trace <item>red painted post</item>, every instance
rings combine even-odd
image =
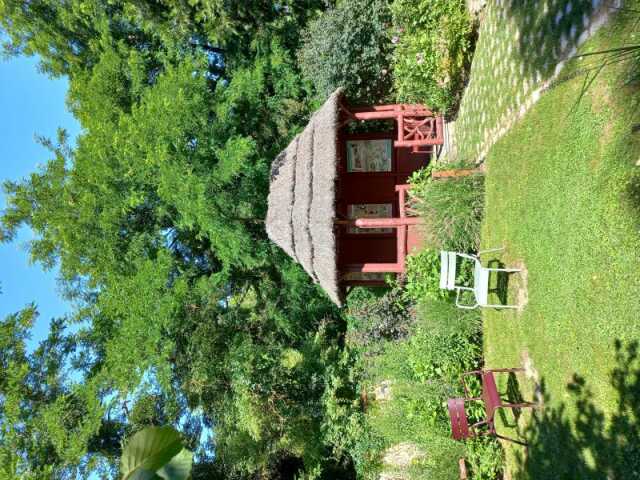
[[[399,211],[401,219],[406,217],[406,192],[411,188],[411,184],[400,184],[395,186],[395,190],[399,195]]]
[[[422,223],[422,219],[418,217],[405,217],[403,218],[362,218],[355,220],[355,226],[359,228],[394,228],[411,225],[417,225]]]
[[[397,121],[398,125],[397,140],[401,142],[404,138],[404,116],[402,112],[398,112]]]
[[[397,263],[365,263],[361,264],[346,264],[343,271],[350,272],[375,273],[402,273],[404,270],[404,265],[400,265]]]
[[[397,265],[401,266],[401,271],[404,272],[405,270],[405,262],[407,246],[406,244],[407,236],[407,226],[402,226],[397,229]]]

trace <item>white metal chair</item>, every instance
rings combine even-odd
[[[498,248],[481,251],[476,255],[467,254],[455,252],[441,251],[441,267],[440,288],[450,290],[456,290],[456,307],[467,309],[474,309],[478,307],[509,308],[519,308],[515,305],[488,304],[489,288],[489,278],[490,272],[520,272],[521,269],[490,268],[482,266],[480,258],[482,254],[504,250],[504,247]],[[457,261],[458,257],[470,260],[474,262],[474,280],[473,287],[469,287],[456,285],[457,265]],[[473,305],[460,304],[460,293],[463,291],[469,291],[473,292],[476,303]]]

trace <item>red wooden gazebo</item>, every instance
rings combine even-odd
[[[266,227],[269,237],[304,267],[311,277],[321,285],[335,303],[341,305],[345,287],[356,285],[384,285],[384,274],[404,272],[405,258],[420,242],[419,227],[420,219],[412,215],[406,204],[408,188],[407,179],[414,171],[428,164],[436,146],[443,144],[443,119],[422,105],[349,106],[341,91],[337,90],[314,115],[307,126],[273,162]],[[392,126],[375,133],[350,133],[347,127],[352,121],[387,120]]]

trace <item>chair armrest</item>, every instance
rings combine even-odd
[[[483,254],[493,252],[503,251],[505,249],[504,245],[503,247],[496,248],[479,251],[478,251],[477,255],[478,257]]]
[[[464,253],[456,253],[456,255],[462,258],[466,258],[467,259],[475,262],[479,262],[479,257],[477,256]]]

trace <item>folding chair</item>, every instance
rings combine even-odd
[[[480,258],[482,254],[504,250],[504,247],[500,248],[481,251],[476,255],[472,255],[458,252],[441,251],[441,267],[440,288],[450,290],[456,290],[456,304],[459,308],[472,309],[479,307],[508,308],[519,308],[515,305],[488,304],[489,288],[489,278],[490,272],[520,272],[521,269],[510,268],[506,269],[502,268],[490,268],[482,266]],[[458,258],[470,260],[474,262],[474,278],[473,287],[469,287],[456,285],[457,263]],[[473,292],[476,302],[474,305],[460,304],[460,293],[464,291],[469,291]]]
[[[466,397],[448,399],[448,409],[452,430],[452,437],[456,440],[463,440],[467,438],[483,435],[494,435],[499,438],[522,444],[522,442],[506,437],[501,436],[497,433],[495,425],[495,412],[501,408],[533,408],[537,406],[534,402],[508,403],[503,402],[497,388],[494,373],[507,373],[523,371],[523,368],[507,368],[503,369],[494,369],[478,370],[464,373],[461,379]],[[485,419],[470,425],[465,410],[465,404],[470,401],[483,401],[486,414]],[[482,393],[480,397],[471,397],[464,379],[471,374],[480,376],[482,384]],[[481,430],[481,426],[487,427]]]

